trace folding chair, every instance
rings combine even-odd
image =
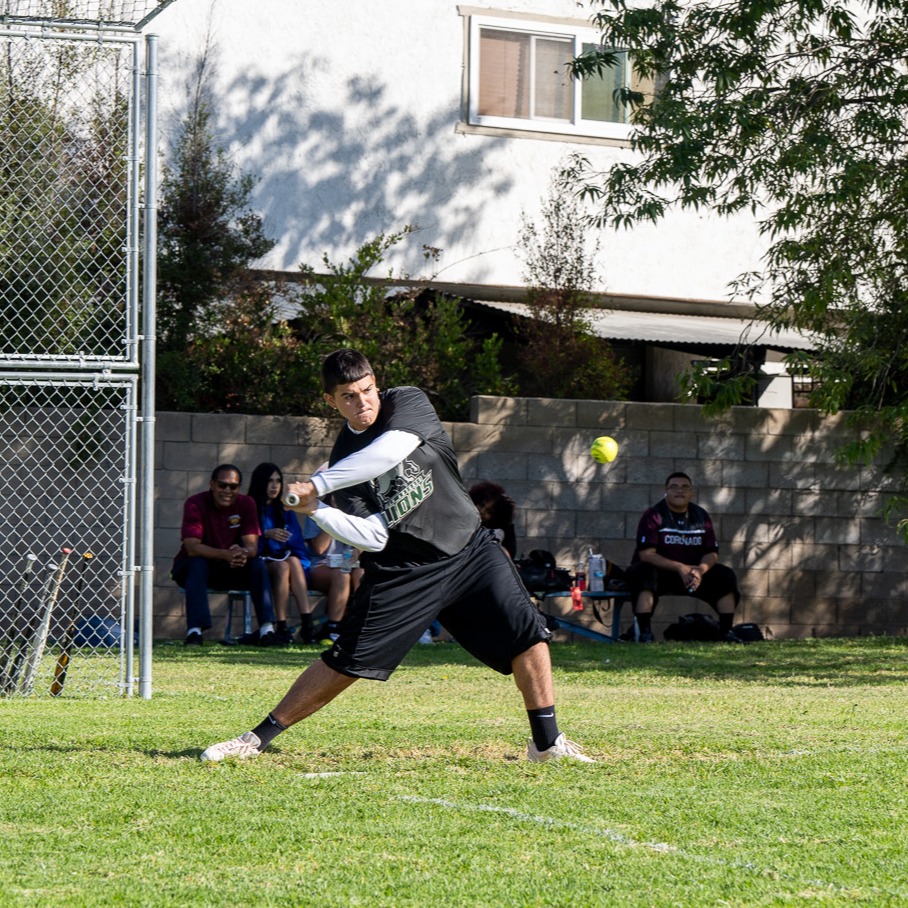
[[[234,604],[242,604],[243,634],[248,634],[252,632],[252,607],[251,594],[249,590],[216,590],[208,589],[208,595],[217,594],[226,595],[227,598],[224,631],[221,643],[225,645],[236,645],[237,641],[232,632],[233,626]]]

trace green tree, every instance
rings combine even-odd
[[[500,365],[501,338],[495,336],[484,338],[470,337],[458,299],[430,292],[427,285],[388,294],[387,285],[394,286],[394,273],[389,271],[382,281],[368,280],[368,274],[381,265],[389,250],[413,233],[415,228],[408,226],[398,233],[383,234],[363,244],[345,264],[333,263],[326,254],[321,261],[327,273],[318,276],[310,265],[300,268],[308,283],[297,301],[300,311],[298,320],[307,346],[324,356],[336,348],[349,345],[362,351],[381,373],[380,380],[384,386],[415,384],[426,390],[443,419],[464,419],[468,414],[469,397],[475,394],[506,395],[514,392],[514,382],[502,373]],[[427,261],[437,257],[437,249],[422,248]]]
[[[219,329],[191,343],[183,357],[193,377],[192,383],[180,386],[184,394],[178,409],[206,412],[229,412],[302,415],[313,412],[313,400],[318,398],[320,360],[318,351],[301,339],[282,316],[279,306],[280,288],[250,280],[220,305]]]
[[[561,176],[556,175],[542,204],[540,226],[523,213],[517,247],[524,260],[524,278],[528,286],[526,301],[532,315],[518,329],[523,343],[519,352],[521,392],[525,394],[563,398],[624,399],[629,383],[628,371],[615,355],[608,341],[594,335],[586,313],[591,304],[590,291],[596,279],[594,259],[599,244],[590,236],[587,216]]]
[[[212,50],[208,47],[198,60],[189,87],[189,108],[176,133],[171,161],[164,165],[158,219],[158,327],[161,350],[183,352],[193,340],[217,329],[221,302],[243,282],[248,265],[271,250],[275,243],[265,235],[261,216],[251,208],[250,197],[256,181],[252,175],[240,172],[224,148],[217,143],[212,126],[212,105],[209,81]]]
[[[842,460],[855,463],[885,458],[904,483],[908,436],[908,130],[908,11],[902,1],[872,0],[858,6],[848,0],[683,0],[660,0],[634,9],[623,0],[597,0],[596,23],[602,34],[602,48],[627,48],[640,75],[656,80],[659,88],[652,98],[623,89],[620,100],[631,107],[633,157],[598,173],[580,156],[571,173],[584,195],[599,202],[598,223],[621,227],[660,219],[673,207],[710,209],[722,215],[752,214],[767,240],[768,250],[759,271],[739,276],[730,288],[758,302],[758,316],[775,325],[815,332],[817,349],[792,359],[819,380],[813,402],[827,413],[849,408],[861,437],[841,452]],[[573,63],[580,78],[614,63],[607,49],[586,53]],[[725,403],[746,392],[747,378],[738,378],[723,398]],[[908,495],[890,498],[889,514],[905,513]],[[695,376],[691,388],[703,387]]]
[[[322,401],[320,371],[323,358],[337,347],[352,346],[363,351],[375,364],[382,385],[415,384],[427,391],[443,419],[465,419],[471,394],[511,394],[515,388],[499,367],[500,339],[469,337],[458,300],[439,296],[419,287],[389,293],[388,284],[394,287],[394,275],[390,271],[379,279],[368,274],[380,268],[389,249],[413,231],[409,227],[397,234],[381,235],[363,244],[346,263],[338,264],[323,256],[324,274],[307,265],[302,267],[303,284],[268,284],[249,278],[209,309],[218,329],[198,336],[182,353],[178,362],[158,379],[169,391],[168,406],[180,410],[331,416]]]
[[[241,364],[239,373],[229,373],[222,360],[229,356],[232,304],[247,312],[268,303],[249,291],[248,270],[251,262],[267,253],[275,244],[264,233],[261,216],[251,208],[250,197],[256,181],[252,175],[240,172],[224,148],[217,143],[212,126],[213,107],[209,83],[214,50],[208,45],[197,60],[188,88],[189,107],[175,134],[171,160],[164,164],[158,220],[158,355],[156,389],[158,404],[162,409],[236,409],[231,403],[235,380],[251,390],[252,383],[241,378],[255,369],[252,362]],[[241,346],[250,339],[235,335],[234,340]]]

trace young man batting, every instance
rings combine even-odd
[[[526,706],[531,732],[527,755],[534,762],[564,758],[593,763],[557,727],[548,641],[551,635],[520,581],[513,564],[493,534],[481,528],[478,511],[464,488],[453,446],[426,394],[414,387],[399,387],[380,392],[371,365],[360,352],[342,348],[326,358],[322,368],[324,399],[347,420],[334,445],[328,468],[307,482],[290,484],[286,490],[299,498],[294,508],[311,516],[329,534],[360,549],[365,575],[345,614],[336,643],[300,675],[270,714],[255,728],[231,740],[209,746],[200,757],[207,761],[257,756],[284,730],[322,708],[358,679],[387,680],[433,620],[438,619],[468,652],[501,674],[512,674]],[[336,508],[322,503],[331,494]]]

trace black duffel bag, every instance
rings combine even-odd
[[[717,620],[710,615],[701,613],[684,614],[674,623],[664,629],[664,638],[670,641],[691,642],[718,642],[724,638]]]
[[[535,594],[558,591],[569,591],[574,580],[567,569],[557,567],[552,553],[544,550],[532,550],[528,558],[513,561],[522,581],[529,592]]]

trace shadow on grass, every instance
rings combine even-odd
[[[695,680],[732,681],[793,686],[824,687],[881,686],[908,683],[908,639],[891,637],[866,637],[862,638],[830,638],[759,642],[746,645],[732,645],[721,643],[659,643],[643,646],[629,644],[605,645],[608,651],[596,659],[591,656],[591,646],[566,644],[560,656],[552,655],[560,670],[581,672],[602,669],[603,659],[608,659],[610,671],[627,671],[666,679],[675,677]]]
[[[859,638],[827,638],[761,642],[747,645],[696,643],[658,643],[650,645],[583,643],[557,643],[552,645],[552,661],[559,672],[579,673],[592,672],[607,673],[626,672],[663,679],[677,678],[825,687],[878,686],[908,683],[908,637],[863,637]],[[174,643],[163,643],[155,646],[154,659],[182,661],[197,658],[226,667],[239,666],[287,669],[288,681],[318,657],[322,647],[297,645],[287,648],[222,647],[215,645],[189,651]],[[412,648],[400,670],[422,666],[478,666],[476,660],[454,642]]]
[[[75,741],[68,744],[50,744],[26,745],[16,748],[21,753],[45,754],[49,757],[56,755],[68,757],[80,754],[118,754],[123,753],[123,747],[115,743],[106,744],[94,742]],[[205,745],[169,751],[156,748],[148,748],[138,747],[132,748],[133,752],[144,755],[152,759],[174,759],[187,758],[198,759],[203,751]]]

